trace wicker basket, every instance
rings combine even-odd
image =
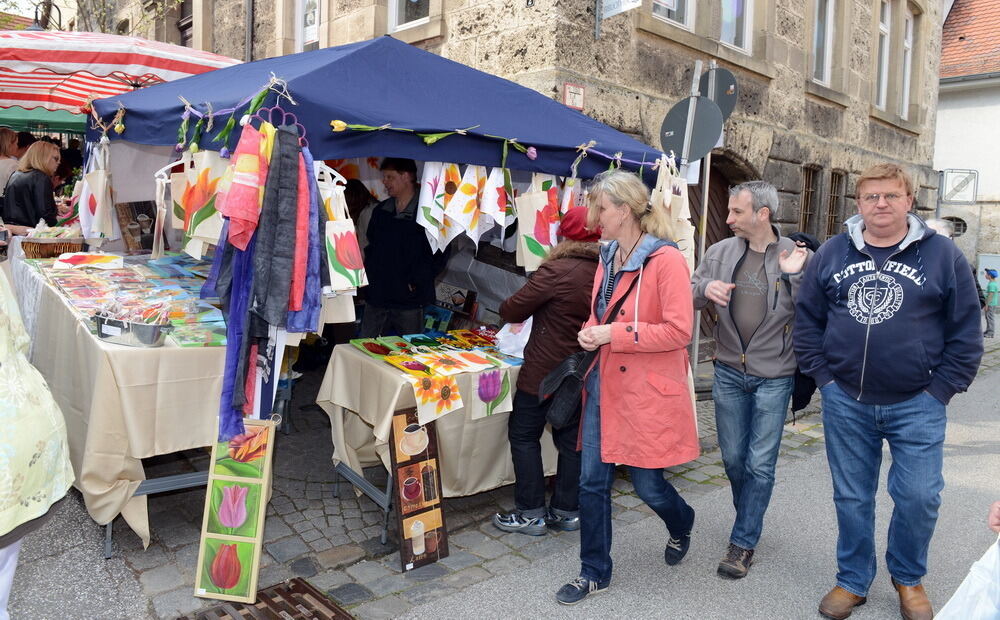
[[[53,258],[65,253],[79,252],[83,250],[84,244],[84,238],[37,238],[27,237],[22,240],[21,245],[26,258],[32,259],[49,258]]]

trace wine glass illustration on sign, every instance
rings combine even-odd
[[[403,435],[399,442],[399,451],[408,456],[415,456],[421,454],[427,449],[429,442],[426,428],[418,424],[409,424],[404,428]]]

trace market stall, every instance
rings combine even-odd
[[[360,166],[377,167],[377,157],[404,157],[420,162],[420,223],[433,250],[445,250],[460,237],[467,251],[456,251],[450,268],[464,278],[478,274],[481,288],[503,279],[509,289],[523,276],[490,278],[482,264],[456,267],[456,260],[476,262],[476,245],[516,252],[529,271],[556,241],[553,231],[565,210],[581,201],[581,181],[614,166],[638,171],[651,186],[662,176],[668,161],[663,154],[532,90],[385,37],[370,41],[259,61],[93,102],[98,124],[90,128],[88,138],[128,144],[137,151],[174,146],[177,152],[219,150],[224,156],[241,150],[237,128],[271,120],[278,109],[317,162],[359,158]],[[419,385],[404,371],[348,345],[336,347],[317,401],[331,417],[335,464],[365,491],[359,467],[385,461],[392,412],[418,403]],[[505,484],[513,480],[507,449],[505,415],[475,416],[471,406],[458,406],[436,417],[444,496],[470,494]],[[488,369],[455,374],[451,385],[472,403]],[[356,255],[338,253],[337,260],[328,255],[331,277]],[[350,267],[343,276],[360,287],[362,270]],[[661,189],[661,200],[669,203],[677,188]],[[110,171],[116,185],[124,180],[112,161]],[[516,378],[516,368],[502,367],[508,382]],[[327,207],[331,223],[343,219]],[[349,287],[342,284],[339,297],[350,294]],[[386,508],[387,496],[375,497]],[[260,118],[261,105],[269,116]]]

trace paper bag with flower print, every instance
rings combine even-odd
[[[518,197],[517,202],[518,226],[517,230],[519,251],[525,270],[529,272],[536,271],[543,260],[557,241],[551,234],[551,228],[549,220],[551,209],[547,192],[529,192]],[[558,217],[557,206],[555,216]]]
[[[501,413],[506,413],[512,411],[512,397],[511,380],[507,369],[501,368],[481,372],[473,381],[478,386],[476,395],[466,397],[466,406],[469,410],[471,419],[477,419]]]
[[[367,276],[364,267],[363,257],[357,237],[354,223],[347,213],[346,203],[341,200],[331,200],[329,204],[334,218],[326,222],[325,235],[325,246],[330,278],[330,290],[335,291],[351,291],[368,284]]]
[[[410,377],[417,408],[418,424],[425,425],[434,421],[447,414],[462,408],[463,402],[455,377],[434,375],[426,377]]]
[[[417,206],[416,222],[424,229],[432,252],[440,251],[440,230],[444,217],[444,186],[442,181],[443,163],[439,162],[425,162],[420,187]]]

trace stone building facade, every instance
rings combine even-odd
[[[193,46],[238,58],[259,58],[390,35],[455,60],[515,81],[561,100],[566,83],[584,86],[584,113],[657,147],[659,127],[667,110],[690,92],[695,60],[714,60],[737,75],[740,99],[724,127],[724,143],[713,155],[709,240],[725,235],[725,186],[755,177],[776,183],[783,197],[780,219],[785,230],[807,230],[822,239],[838,231],[841,221],[855,211],[852,197],[857,174],[871,164],[887,160],[905,165],[917,178],[917,207],[931,211],[936,203],[937,175],[932,169],[942,6],[935,0],[643,0],[642,6],[602,21],[600,38],[595,40],[595,6],[593,0],[276,0],[184,0],[186,35]],[[253,6],[252,56],[246,55],[246,7]]]

